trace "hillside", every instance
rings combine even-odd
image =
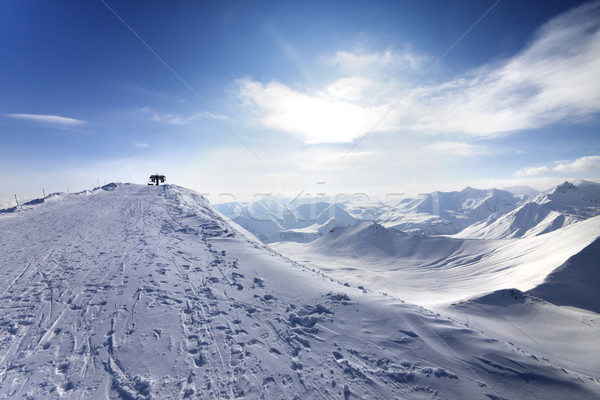
[[[460,300],[496,290],[515,288],[524,291],[532,289],[543,282],[546,276],[600,237],[600,215],[545,235],[518,239],[484,240],[460,239],[455,237],[431,236],[404,233],[370,222],[364,222],[354,227],[336,228],[324,236],[310,243],[304,244],[290,242],[271,244],[273,248],[291,258],[312,266],[343,282],[369,287],[427,307]]]
[[[177,186],[148,186],[112,184],[93,191],[76,194],[61,194],[0,214],[0,308],[0,398],[178,399],[182,398],[241,399],[342,398],[433,398],[547,398],[597,399],[600,389],[592,376],[570,370],[429,311],[393,298],[346,286],[280,256],[215,213],[203,197],[194,192]]]

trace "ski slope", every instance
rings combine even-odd
[[[284,258],[214,212],[200,194],[175,186],[148,186],[113,184],[86,193],[53,195],[37,203],[0,214],[0,398],[172,399],[195,398],[227,399],[358,398],[388,399],[543,398],[595,399],[599,397],[598,375],[566,369],[534,354],[399,299],[340,284],[318,272]]]

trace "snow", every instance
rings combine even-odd
[[[600,347],[597,342],[600,337],[600,319],[596,313],[585,310],[556,306],[538,298],[514,289],[507,289],[488,294],[468,301],[439,309],[439,311],[467,324],[470,328],[482,331],[496,338],[517,344],[520,348],[537,355],[542,355],[552,363],[585,374],[597,376],[600,357]]]
[[[495,189],[483,190],[468,187],[459,192],[437,192],[422,195],[416,198],[407,198],[391,203],[377,202],[365,203],[337,198],[332,201],[321,201],[306,199],[290,201],[284,198],[280,201],[262,200],[247,204],[237,203],[216,204],[215,208],[236,223],[253,233],[265,243],[288,241],[304,243],[317,239],[332,228],[350,226],[366,221],[375,221],[386,227],[406,231],[430,234],[455,234],[475,222],[484,220],[493,214],[509,212],[516,207],[520,199],[509,192]]]
[[[515,208],[520,199],[509,192],[495,189],[483,190],[467,187],[461,191],[445,192],[435,192],[428,194],[424,194],[414,199],[406,199],[391,207],[385,207],[375,211],[373,220],[386,227],[408,232],[418,232],[430,235],[454,234],[478,221],[484,220],[494,213],[505,213]]]
[[[0,398],[179,399],[183,398],[264,399],[320,398],[492,398],[566,398],[591,399],[599,397],[598,370],[565,366],[561,358],[547,359],[438,314],[392,297],[340,284],[320,273],[283,257],[214,211],[203,197],[192,191],[172,185],[158,186],[115,184],[81,194],[60,194],[44,201],[0,213],[0,363]],[[377,234],[396,236],[379,226],[365,226],[361,232],[367,238]],[[596,219],[586,227],[595,233]]]
[[[334,227],[352,226],[364,221],[373,221],[385,227],[412,233],[420,233],[428,235],[453,235],[457,238],[472,239],[501,239],[541,235],[600,214],[600,184],[589,181],[580,180],[565,183],[543,192],[530,196],[517,195],[505,190],[492,189],[484,190],[468,187],[460,191],[427,193],[415,198],[406,198],[394,203],[373,202],[369,203],[348,200],[340,201],[292,200],[263,200],[251,203],[228,203],[216,205],[217,210],[258,237],[263,243],[290,242],[306,243],[317,239]]]
[[[569,258],[564,264],[554,270],[545,278],[543,283],[530,290],[529,293],[535,296],[540,297],[555,304],[576,307],[592,311],[596,313],[600,313],[600,292],[598,289],[600,286],[600,239],[597,239],[578,253]]]
[[[519,239],[491,240],[458,239],[453,237],[431,237],[400,232],[371,222],[365,222],[355,227],[337,228],[323,237],[307,244],[285,242],[270,244],[273,248],[291,258],[320,269],[335,279],[355,285],[363,285],[374,290],[388,293],[405,300],[429,307],[439,304],[452,302],[500,289],[515,288],[526,291],[542,283],[548,274],[561,265],[570,257],[578,253],[600,236],[600,215],[545,235]]]

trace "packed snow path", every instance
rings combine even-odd
[[[413,305],[339,284],[280,256],[240,230],[227,224],[194,192],[174,186],[110,185],[88,193],[48,196],[44,202],[0,214],[0,398],[146,399],[219,398],[275,399],[308,398],[458,398],[597,398],[600,392],[596,379],[556,368],[548,362]]]

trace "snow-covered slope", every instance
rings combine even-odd
[[[313,265],[339,280],[393,294],[399,298],[427,306],[455,301],[500,289],[516,288],[523,291],[529,290],[542,283],[548,274],[590,244],[600,236],[600,215],[545,235],[518,239],[482,240],[459,239],[451,237],[415,235],[396,231],[371,222],[366,222],[356,227],[338,228],[309,244],[289,243],[275,243],[272,247],[293,259]]]
[[[581,251],[570,258],[562,265],[550,273],[545,279],[543,283],[530,290],[529,293],[535,296],[540,297],[554,304],[571,306],[593,311],[600,314],[600,239],[597,239]]]
[[[346,247],[350,247],[356,251],[363,254],[375,252],[384,255],[395,255],[394,233],[405,235],[400,232],[388,229],[374,222],[363,222],[354,226],[346,227],[337,227],[332,229],[322,237],[309,245],[311,249],[330,254],[335,254],[339,250],[346,252]]]
[[[538,298],[514,289],[505,289],[447,307],[438,310],[464,323],[471,328],[481,331],[498,339],[508,341],[533,354],[541,355],[555,364],[564,366],[565,368],[594,376],[598,374],[598,361],[600,357],[600,347],[597,342],[600,337],[600,320],[597,314],[589,311],[556,306]]]
[[[199,194],[176,186],[109,185],[100,190],[74,195],[59,195],[38,204],[0,214],[0,398],[172,399],[191,398],[255,399],[328,398],[457,398],[563,398],[594,399],[600,392],[593,378],[558,366],[433,313],[394,299],[338,284],[269,250],[252,237],[220,217]]]
[[[539,194],[531,198],[512,211],[503,215],[492,215],[484,221],[471,225],[455,236],[459,238],[481,238],[493,239],[519,237],[527,237],[541,235],[600,214],[600,184],[587,181],[577,181],[572,183],[567,182]]]

